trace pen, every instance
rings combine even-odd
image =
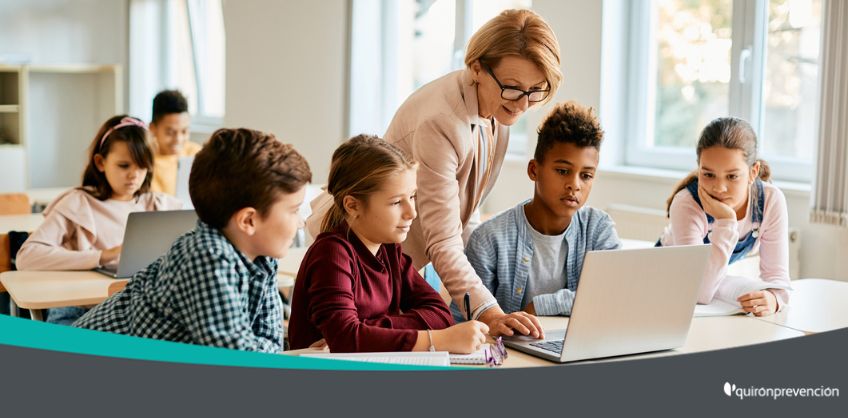
[[[467,315],[467,320],[470,321],[472,320],[472,315],[470,303],[470,293],[466,291],[464,298],[464,303]]]

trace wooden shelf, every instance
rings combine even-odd
[[[15,113],[19,112],[19,105],[0,105],[0,113]]]
[[[30,73],[63,73],[67,74],[80,73],[105,73],[119,71],[121,66],[117,65],[82,64],[81,64],[62,64],[58,65],[30,65],[26,67]]]

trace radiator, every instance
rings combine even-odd
[[[606,211],[616,223],[616,229],[620,237],[624,239],[654,242],[659,238],[668,222],[665,211],[623,204],[612,204],[607,207]],[[791,278],[798,278],[800,269],[800,259],[801,237],[799,229],[789,227],[789,273]],[[729,273],[754,277],[759,277],[759,254],[753,254],[745,259],[733,264]]]

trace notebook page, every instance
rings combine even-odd
[[[305,357],[331,359],[366,362],[411,365],[440,366],[450,366],[450,358],[448,352],[370,352],[366,353],[329,353],[301,354],[301,357]]]
[[[693,315],[695,317],[736,315],[744,312],[736,298],[742,295],[750,292],[772,288],[773,289],[786,289],[790,291],[791,287],[776,283],[766,282],[760,279],[741,276],[727,275],[720,285],[712,302],[705,305],[700,304],[696,305]]]
[[[485,350],[489,348],[489,344],[484,344],[478,351],[468,354],[450,354],[450,360],[451,364],[486,364],[486,359]]]

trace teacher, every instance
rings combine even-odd
[[[418,89],[400,106],[384,136],[387,141],[401,148],[419,162],[417,193],[418,216],[413,223],[403,248],[418,269],[431,262],[456,305],[466,314],[463,302],[466,292],[470,294],[472,318],[485,322],[494,336],[520,334],[542,337],[542,329],[537,318],[524,312],[505,314],[475,272],[464,253],[464,243],[479,222],[478,209],[497,179],[508,145],[509,129],[531,106],[551,100],[562,80],[559,45],[551,28],[539,15],[529,10],[506,10],[485,24],[471,37],[465,56],[466,68],[448,74]]]

